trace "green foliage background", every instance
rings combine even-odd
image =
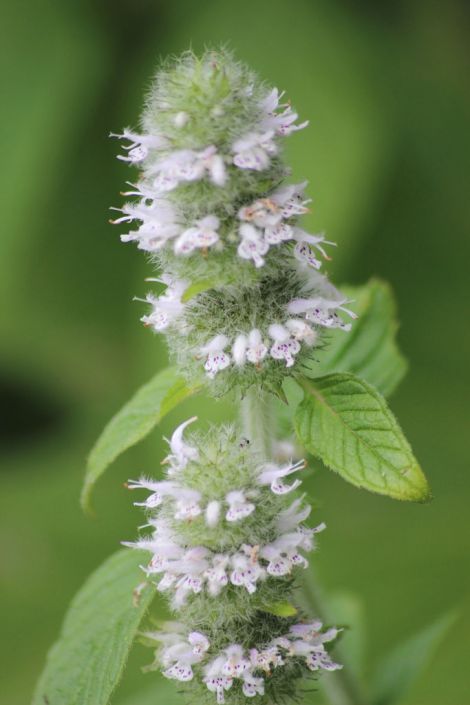
[[[469,12],[463,1],[403,0],[391,3],[339,0],[69,0],[18,0],[1,6],[2,84],[2,233],[0,239],[0,387],[2,398],[0,523],[3,696],[8,705],[27,703],[47,649],[56,636],[67,604],[87,575],[126,538],[132,538],[141,519],[121,485],[125,478],[158,470],[162,446],[159,432],[118,460],[95,494],[96,519],[82,515],[78,502],[86,454],[108,418],[166,362],[163,344],[139,325],[140,307],[130,299],[145,292],[149,270],[141,253],[119,243],[117,231],[107,224],[108,206],[119,205],[124,180],[132,175],[114,157],[118,146],[106,134],[136,123],[142,96],[159,55],[226,42],[269,81],[285,89],[311,128],[289,140],[288,151],[297,179],[309,178],[314,207],[309,226],[327,232],[339,245],[331,271],[336,280],[357,284],[376,274],[393,282],[401,319],[400,343],[410,362],[410,372],[391,402],[429,478],[436,499],[428,506],[403,504],[362,492],[319,468],[307,485],[319,502],[317,516],[328,523],[314,566],[326,590],[353,590],[365,607],[367,643],[365,667],[369,673],[385,651],[453,606],[460,614],[434,660],[403,705],[455,705],[466,702],[470,621],[468,499],[468,405],[470,336],[466,325],[465,288],[468,281],[470,206],[468,191],[470,92]],[[138,705],[138,698],[126,700],[136,687],[156,687],[164,704],[172,698],[154,674],[140,677],[139,668],[150,656],[138,646],[114,702]],[[178,419],[196,410],[204,418],[230,417],[228,406],[191,400],[166,419],[161,428],[166,434]]]

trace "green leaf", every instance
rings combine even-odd
[[[260,609],[265,612],[281,617],[288,617],[295,616],[298,611],[296,607],[290,603],[286,601],[281,601],[268,604],[264,604],[260,606]]]
[[[372,690],[373,696],[371,705],[398,705],[420,677],[446,634],[457,618],[455,613],[447,613],[429,626],[398,646],[380,663],[373,681]]]
[[[406,373],[407,367],[406,361],[400,352],[395,341],[395,337],[398,326],[396,319],[396,307],[391,288],[386,282],[372,279],[368,284],[358,287],[342,287],[342,291],[354,302],[353,308],[359,317],[353,324],[352,329],[349,333],[339,330],[331,331],[326,347],[319,354],[319,363],[312,365],[311,370],[314,377],[336,372],[352,372],[376,387],[385,397],[390,395]]]
[[[305,395],[295,414],[295,425],[300,441],[309,452],[321,458],[325,465],[356,486],[401,500],[424,501],[431,497],[426,479],[413,454],[395,418],[381,395],[369,384],[351,374],[331,374],[314,380],[300,380]]]
[[[143,560],[139,551],[125,550],[115,554],[93,573],[75,597],[65,618],[60,637],[48,654],[46,665],[37,686],[32,705],[106,705],[121,676],[141,621],[156,593],[151,585],[144,589],[137,604],[133,604],[133,592],[140,579],[139,563]]]
[[[363,601],[356,594],[346,591],[340,591],[322,596],[326,603],[328,622],[345,627],[342,637],[337,647],[337,657],[339,661],[346,663],[347,667],[354,673],[355,677],[362,680],[365,670],[366,636]]]
[[[206,279],[197,281],[192,283],[185,291],[181,299],[183,303],[186,303],[197,295],[206,291],[214,288],[218,286],[223,282],[214,278],[211,279]]]
[[[117,705],[185,705],[186,701],[182,694],[177,690],[178,686],[174,681],[170,681],[158,676],[158,674],[152,674],[152,686],[139,691],[135,694],[124,699],[118,701]]]
[[[178,376],[178,371],[174,366],[161,371],[149,382],[138,390],[132,398],[109,422],[95,444],[89,455],[81,499],[82,507],[86,510],[90,510],[90,495],[96,482],[110,464],[122,453],[145,437],[161,420],[165,416],[183,400],[197,391],[198,387],[188,387],[184,381]]]

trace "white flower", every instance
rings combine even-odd
[[[193,654],[198,657],[203,657],[206,651],[209,649],[210,643],[206,636],[199,632],[191,632],[188,636],[188,641],[193,648]]]
[[[214,500],[209,502],[206,508],[205,513],[205,517],[207,525],[212,528],[216,526],[219,520],[220,516],[221,507],[220,502]]]
[[[177,483],[169,481],[154,481],[143,477],[137,481],[129,480],[126,487],[131,490],[136,489],[146,489],[151,491],[153,493],[143,502],[135,502],[134,506],[142,506],[151,509],[155,508],[161,504],[165,496],[170,496],[175,497],[181,490],[180,486]],[[190,490],[197,498],[201,495],[197,492]]]
[[[273,140],[274,134],[274,130],[269,130],[263,133],[250,132],[234,142],[232,148],[234,154],[233,158],[233,162],[238,168],[260,171],[266,169],[270,163],[270,156],[277,154],[277,147]]]
[[[259,579],[265,579],[265,570],[259,563],[257,558],[259,547],[245,545],[241,547],[242,552],[238,552],[232,556],[231,561],[233,569],[230,575],[230,581],[233,585],[245,587],[247,591],[251,594],[256,591],[256,584]]]
[[[170,667],[163,671],[163,675],[168,678],[178,680],[184,682],[192,680],[194,674],[192,670],[191,665],[183,661],[178,661]]]
[[[293,184],[282,186],[277,189],[270,195],[270,199],[276,206],[278,212],[281,217],[287,219],[308,213],[309,210],[307,206],[311,199],[303,199],[303,192],[309,182],[305,181],[298,184]]]
[[[147,156],[150,149],[158,149],[165,146],[166,141],[163,137],[155,135],[140,135],[125,127],[122,134],[110,133],[110,136],[128,140],[130,144],[122,147],[128,152],[127,156],[123,155],[118,155],[118,159],[132,163],[138,163],[144,160]]]
[[[302,506],[303,502],[303,498],[295,500],[288,508],[280,512],[277,518],[277,526],[280,532],[287,532],[295,528],[300,524],[307,519],[311,512],[311,506],[309,505]]]
[[[316,637],[322,628],[322,622],[318,620],[314,620],[314,621],[306,623],[299,623],[291,626],[289,633],[297,637],[304,639],[308,639],[312,637]]]
[[[225,650],[226,660],[222,667],[222,672],[223,674],[232,678],[239,678],[250,666],[250,662],[244,655],[243,647],[237,644],[233,644]]]
[[[344,298],[339,300],[329,299],[319,296],[314,298],[308,299],[299,298],[293,300],[288,304],[287,308],[290,313],[295,314],[304,313],[307,320],[324,327],[332,329],[339,328],[348,331],[351,329],[351,323],[347,324],[336,314],[336,309],[344,312],[353,319],[357,319],[357,315],[343,305],[349,301]]]
[[[264,686],[264,679],[261,677],[255,677],[251,671],[246,671],[243,675],[243,679],[242,690],[243,694],[247,697],[254,697],[258,694],[263,696],[265,691]]]
[[[290,318],[283,323],[285,327],[296,340],[303,342],[310,347],[314,345],[318,337],[317,331],[314,329],[301,319],[294,319]]]
[[[155,520],[150,520],[149,525],[154,526],[155,530],[152,536],[141,538],[134,542],[121,542],[128,547],[148,551],[153,554],[148,566],[141,568],[148,576],[164,572],[169,567],[171,559],[174,561],[184,557],[184,548],[179,545],[170,529],[164,521],[159,519]]]
[[[294,124],[298,117],[297,113],[293,112],[289,104],[279,104],[283,94],[279,94],[278,88],[274,88],[260,103],[260,107],[266,114],[262,122],[263,129],[269,129],[273,130],[278,134],[285,137],[295,131],[301,130],[308,126],[309,122],[308,120],[298,125]],[[285,109],[280,113],[276,113],[276,110],[280,107]]]
[[[233,360],[235,365],[240,366],[244,365],[246,361],[246,352],[248,344],[247,336],[243,334],[239,334],[235,339],[234,343],[232,347],[232,354]]]
[[[320,243],[322,243],[334,246],[335,243],[325,240],[324,235],[312,235],[298,228],[294,228],[294,239],[298,241],[294,249],[294,255],[300,262],[305,262],[313,268],[318,270],[321,266],[321,262],[317,259],[313,250],[318,249],[324,258],[327,260],[331,259],[323,248]]]
[[[192,665],[201,661],[210,645],[208,639],[201,632],[191,632],[188,636],[187,641],[181,638],[180,634],[173,634],[157,633],[151,636],[156,639],[168,644],[168,646],[161,651],[160,655],[161,663],[167,668],[163,673],[167,678],[176,679],[184,682],[193,679]]]
[[[294,230],[290,225],[281,222],[281,223],[271,226],[266,227],[264,231],[264,237],[265,241],[271,245],[275,245],[293,238]]]
[[[222,157],[218,154],[215,146],[212,145],[199,152],[192,150],[180,150],[175,152],[153,165],[149,171],[150,175],[156,175],[153,184],[157,192],[165,192],[173,190],[181,183],[199,180],[207,176],[216,186],[224,186],[226,179],[225,165]]]
[[[303,535],[298,532],[294,532],[281,535],[276,540],[265,546],[260,550],[260,556],[268,562],[267,570],[268,574],[275,576],[281,576],[290,574],[294,566],[300,565],[305,568],[308,567],[308,562],[298,551],[299,546],[303,547],[304,539]]]
[[[269,244],[265,242],[260,231],[253,226],[245,223],[240,226],[239,231],[242,238],[237,250],[239,256],[244,259],[253,260],[257,268],[263,266],[265,261],[262,257],[269,251]]]
[[[208,559],[210,555],[209,551],[203,547],[195,547],[187,551],[181,560],[169,565],[168,572],[180,575],[175,585],[175,591],[173,599],[173,603],[175,607],[181,607],[186,603],[188,595],[192,592],[196,594],[202,591],[204,583],[204,573],[209,567]]]
[[[314,671],[321,669],[329,671],[337,670],[342,668],[342,665],[337,663],[333,661],[325,650],[320,651],[312,650],[306,658],[306,663],[310,670]]]
[[[248,335],[242,334],[238,335],[232,347],[232,354],[235,365],[241,366],[245,364],[246,360],[258,366],[265,357],[268,351],[262,340],[261,332],[257,329],[252,329]]]
[[[225,662],[224,656],[219,656],[207,665],[204,670],[204,682],[209,690],[216,693],[218,705],[222,705],[225,703],[224,692],[232,687],[233,679],[223,673],[223,669]]]
[[[306,467],[305,460],[301,460],[296,463],[288,465],[284,467],[280,467],[274,464],[269,464],[265,465],[263,470],[258,477],[258,483],[262,485],[270,485],[273,492],[280,495],[285,494],[294,490],[301,484],[301,481],[297,479],[290,485],[284,484],[281,479],[293,473]]]
[[[228,493],[226,496],[226,500],[229,505],[229,508],[226,513],[226,520],[230,522],[235,522],[248,516],[255,510],[255,506],[253,503],[247,502],[244,492],[240,490],[236,490]]]
[[[254,201],[251,205],[242,207],[238,212],[238,216],[240,220],[250,223],[260,228],[270,227],[278,224],[282,218],[278,204],[272,198],[268,197]]]
[[[248,335],[248,346],[246,354],[248,361],[256,365],[258,365],[265,357],[268,351],[267,347],[263,343],[261,334],[258,329],[252,329]]]
[[[150,252],[155,252],[159,250],[170,240],[182,233],[174,207],[167,201],[163,199],[154,200],[148,205],[146,201],[154,197],[141,186],[134,192],[128,192],[124,195],[141,195],[142,199],[140,203],[125,204],[122,209],[116,209],[123,213],[123,216],[110,222],[115,224],[140,220],[142,223],[137,230],[120,236],[121,242],[137,242],[139,249]]]
[[[185,488],[179,488],[180,497],[176,502],[176,511],[174,515],[174,519],[185,520],[191,520],[201,514],[202,510],[197,500],[200,498],[200,493],[196,491]]]
[[[175,242],[174,247],[175,254],[189,254],[197,248],[207,248],[214,244],[220,239],[217,231],[220,221],[215,215],[210,215],[196,221],[196,225],[184,231]]]
[[[183,433],[186,427],[197,420],[197,417],[191,417],[190,419],[179,425],[168,442],[170,446],[171,453],[165,458],[164,463],[169,463],[171,467],[169,473],[173,472],[177,472],[185,468],[188,462],[197,460],[199,455],[197,448],[186,444],[183,439]]]
[[[302,194],[307,182],[303,182],[298,184],[283,186],[276,189],[267,197],[257,200],[251,204],[243,207],[239,210],[238,215],[239,219],[260,228],[273,228],[281,223],[283,219],[287,219],[301,215],[308,212],[307,204],[310,202],[302,198]],[[284,231],[285,239],[289,239],[294,237],[294,231],[289,232],[290,238],[286,237],[288,231]]]
[[[259,651],[255,648],[250,650],[250,660],[254,669],[261,669],[268,673],[271,673],[272,668],[284,664],[284,661],[276,645],[271,645]]]
[[[188,285],[185,280],[173,280],[166,275],[162,275],[160,281],[167,284],[167,288],[163,294],[159,296],[151,294],[147,295],[145,301],[151,304],[153,309],[149,315],[144,315],[140,320],[147,326],[152,327],[155,331],[160,332],[176,321],[179,316],[183,313],[185,304],[182,301],[182,296]]]
[[[213,596],[217,596],[220,592],[228,583],[228,578],[226,570],[230,560],[229,556],[222,554],[215,554],[212,559],[212,567],[205,571],[205,576],[207,580],[209,593]]]
[[[229,354],[224,352],[229,343],[228,338],[224,335],[217,335],[208,343],[200,349],[201,353],[207,356],[204,366],[208,377],[212,379],[214,378],[218,371],[224,369],[230,365],[231,359]]]
[[[290,629],[290,633],[297,637],[309,642],[312,645],[317,645],[334,640],[337,636],[340,630],[336,628],[330,628],[325,632],[321,633],[322,624],[318,619],[311,622],[292,625]]]
[[[295,361],[294,356],[300,351],[301,347],[297,339],[290,336],[288,329],[278,324],[272,324],[269,328],[269,334],[275,342],[270,349],[270,354],[274,359],[285,360],[287,368],[294,365]]]
[[[306,664],[310,670],[317,670],[322,669],[330,671],[336,670],[343,667],[339,664],[333,662],[323,644],[336,638],[340,630],[332,628],[323,633],[321,632],[322,624],[318,621],[304,624],[298,624],[291,626],[289,635],[290,643],[290,650],[293,655],[305,658]]]

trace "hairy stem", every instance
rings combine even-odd
[[[274,418],[273,420],[270,405],[271,396],[257,389],[250,388],[242,400],[240,412],[243,432],[253,445],[254,450],[261,454],[265,459],[269,459],[271,455],[272,443],[272,439],[275,433]]]

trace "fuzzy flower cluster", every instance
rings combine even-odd
[[[148,578],[162,576],[158,581],[158,590],[172,593],[172,604],[176,609],[185,604],[191,594],[198,594],[205,590],[215,598],[228,584],[245,589],[251,594],[257,590],[258,583],[270,578],[289,576],[296,567],[308,567],[308,562],[303,553],[314,549],[314,535],[325,528],[324,523],[310,529],[303,524],[311,512],[311,507],[305,504],[302,498],[296,498],[289,504],[271,502],[268,517],[261,510],[268,491],[280,497],[288,494],[300,485],[300,479],[288,484],[283,479],[306,466],[304,461],[278,466],[271,463],[260,465],[257,469],[248,471],[248,486],[233,486],[229,477],[223,480],[223,494],[209,495],[198,486],[203,463],[198,448],[185,442],[182,435],[184,428],[197,419],[193,418],[178,426],[169,442],[171,451],[165,462],[168,464],[167,479],[158,482],[145,478],[127,483],[130,489],[145,489],[151,492],[145,501],[136,503],[149,511],[148,524],[153,530],[151,535],[128,545],[149,551],[153,556],[144,570]],[[197,520],[203,534],[216,536],[221,523],[230,531],[230,525],[241,523],[257,512],[263,516],[263,530],[268,529],[269,540],[254,542],[253,523],[249,524],[251,530],[241,533],[245,540],[230,550],[211,549],[192,541],[191,531],[181,535],[180,522],[190,527]],[[266,528],[266,518],[270,521]]]
[[[125,242],[134,242],[147,253],[163,272],[158,280],[167,287],[160,296],[150,292],[144,300],[151,308],[141,321],[156,332],[165,332],[171,350],[188,376],[195,375],[191,360],[199,360],[199,371],[212,380],[223,371],[227,388],[237,385],[244,390],[257,381],[252,369],[283,377],[297,363],[311,357],[324,329],[350,330],[351,324],[344,321],[338,311],[355,318],[344,297],[318,274],[323,259],[330,259],[325,247],[333,244],[320,235],[308,233],[298,225],[299,218],[308,212],[309,199],[305,196],[306,182],[294,184],[282,183],[289,173],[282,163],[282,139],[307,126],[277,89],[269,89],[254,75],[225,52],[208,52],[199,59],[189,53],[157,74],[144,114],[140,132],[127,129],[115,136],[124,140],[124,152],[118,158],[140,168],[141,178],[124,194],[135,199],[124,204],[114,222],[136,227],[120,237]],[[234,289],[244,287],[250,305],[230,316],[214,317],[213,310],[226,311]],[[276,286],[281,274],[289,279],[283,303],[275,308],[265,305],[265,290]],[[217,297],[217,306],[211,308],[206,296]]]
[[[265,680],[270,677],[273,670],[286,665],[291,660],[299,660],[311,671],[325,670],[330,672],[342,667],[333,661],[325,648],[324,644],[335,639],[338,633],[337,629],[333,628],[323,631],[323,624],[317,620],[312,622],[291,624],[288,632],[257,648],[245,649],[241,644],[230,644],[215,656],[209,654],[211,646],[209,639],[202,633],[195,631],[185,635],[185,626],[180,623],[169,623],[167,632],[146,632],[145,637],[162,645],[156,652],[156,661],[166,670],[162,671],[166,677],[184,682],[191,681],[194,677],[193,666],[198,669],[208,690],[216,694],[217,704],[225,704],[225,692],[238,684],[244,696],[250,698],[265,694]]]
[[[164,646],[157,654],[157,662],[167,677],[183,681],[192,680],[196,664],[199,680],[216,694],[218,703],[224,703],[224,692],[236,685],[246,698],[264,694],[264,677],[274,669],[283,668],[290,659],[300,660],[308,671],[339,668],[330,658],[323,644],[335,638],[336,630],[321,631],[322,625],[317,622],[304,624],[273,617],[277,633],[267,644],[223,644],[218,654],[211,646],[213,639],[220,647],[220,635],[214,636],[210,622],[204,631],[194,628],[191,618],[184,621],[188,614],[199,624],[205,611],[216,609],[227,615],[235,608],[234,622],[256,619],[258,606],[290,596],[295,570],[309,566],[305,554],[313,550],[315,534],[326,528],[322,522],[313,529],[304,523],[312,511],[303,496],[289,497],[300,487],[301,479],[287,480],[291,476],[305,468],[304,461],[279,464],[264,461],[245,441],[239,442],[234,428],[213,428],[204,436],[183,437],[186,427],[195,421],[194,416],[179,426],[169,440],[170,452],[164,461],[167,468],[165,478],[158,481],[146,478],[127,483],[130,490],[146,490],[149,494],[144,500],[135,503],[146,511],[150,534],[124,545],[151,553],[150,562],[142,567],[148,581],[156,583],[158,590],[169,595],[172,608],[183,618],[183,626],[168,632],[159,632],[153,637]]]
[[[193,142],[190,135],[185,141],[181,134],[170,134],[192,124],[197,116],[191,115],[191,109],[174,113],[172,129],[169,134],[158,133],[158,127],[150,134],[138,134],[126,128],[122,134],[111,135],[125,140],[124,151],[118,158],[141,167],[143,179],[138,185],[129,184],[134,189],[123,194],[139,198],[136,202],[127,203],[119,210],[123,213],[113,223],[139,224],[138,229],[120,237],[124,242],[135,241],[140,249],[154,253],[169,244],[176,255],[188,255],[199,249],[205,250],[223,242],[220,231],[221,221],[215,212],[187,223],[176,199],[169,199],[168,195],[183,185],[205,180],[222,190],[237,169],[262,172],[270,167],[272,158],[280,153],[279,139],[306,126],[307,122],[296,126],[297,115],[288,104],[281,104],[282,95],[275,88],[260,99],[253,99],[253,86],[249,86],[239,100],[253,103],[251,110],[256,116],[255,124],[240,125],[241,134],[227,143],[224,138],[221,144],[207,144],[196,150],[181,145]],[[304,184],[275,190],[269,197],[243,207],[238,214],[238,256],[251,261],[258,267],[264,264],[263,257],[271,246],[286,240],[302,241],[302,235],[289,224],[292,218],[306,212],[305,203],[299,196]],[[220,105],[211,107],[222,125],[226,122],[230,132],[230,117]]]
[[[348,332],[351,328],[351,323],[347,323],[338,315],[339,310],[355,320],[356,314],[345,306],[348,302],[323,276],[316,274],[306,288],[308,296],[296,296],[285,303],[277,316],[261,310],[259,327],[247,328],[242,311],[235,311],[231,321],[227,321],[231,293],[225,292],[225,309],[219,309],[219,316],[211,316],[211,325],[206,320],[201,336],[194,322],[205,319],[199,315],[199,306],[207,307],[212,297],[216,309],[217,299],[209,293],[198,301],[185,303],[183,299],[189,283],[183,280],[172,280],[163,274],[159,281],[166,285],[166,291],[158,297],[150,293],[145,300],[152,307],[151,312],[142,317],[143,323],[158,332],[167,331],[181,339],[183,349],[188,348],[190,356],[203,362],[203,368],[208,378],[212,379],[221,371],[230,367],[240,372],[248,364],[260,370],[268,360],[274,360],[287,368],[292,367],[302,349],[307,353],[316,345],[323,330],[341,329]],[[214,333],[208,340],[203,338],[209,333]],[[262,310],[262,300],[257,307]]]

